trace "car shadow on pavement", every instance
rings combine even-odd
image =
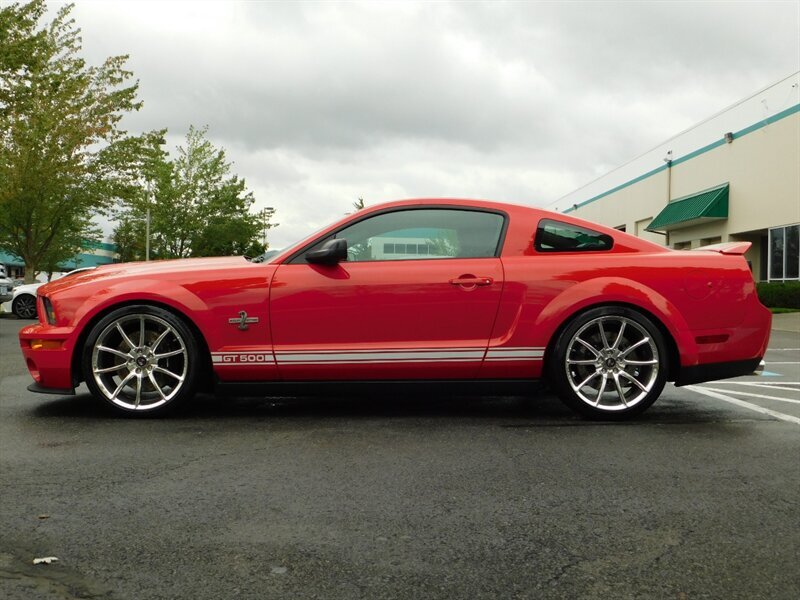
[[[607,426],[692,424],[734,421],[729,413],[721,413],[718,406],[662,398],[644,414],[626,422],[596,421],[584,419],[572,412],[551,393],[544,392],[532,397],[419,396],[409,397],[392,396],[324,397],[220,397],[204,394],[163,416],[156,415],[151,419],[185,421],[254,419],[289,420],[352,420],[384,418],[388,419],[467,420],[482,419],[506,427]],[[105,420],[126,418],[108,405],[85,393],[70,397],[63,397],[43,402],[33,409],[34,415],[41,418],[68,418]]]

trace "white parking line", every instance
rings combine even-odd
[[[689,385],[685,388],[695,392],[745,408],[764,414],[771,416],[777,419],[800,425],[800,418],[775,411],[720,393],[708,390],[702,387]]]
[[[800,382],[771,381],[755,382],[727,381],[715,381],[714,384],[717,385],[747,385],[770,386],[793,385],[800,386]]]
[[[788,361],[784,362],[774,361],[766,361],[767,366],[768,365],[800,365],[800,362],[796,361]]]
[[[734,385],[746,386],[770,390],[780,390],[796,392],[800,391],[800,389],[792,387],[785,387],[781,386],[781,382],[766,382],[762,383],[750,382],[732,382],[714,381],[715,385],[728,383]],[[787,383],[786,385],[791,385],[793,384]],[[794,385],[800,385],[799,383]]]
[[[757,394],[736,390],[728,390],[711,388],[703,386],[703,389],[721,393],[726,392],[742,396],[752,397],[770,400],[792,403],[796,404],[800,404],[800,400],[791,399],[787,398]],[[790,390],[794,392],[798,390]]]

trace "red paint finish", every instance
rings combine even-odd
[[[261,265],[236,257],[109,265],[42,286],[37,292],[51,300],[56,314],[55,326],[43,321],[20,330],[21,351],[43,387],[70,389],[84,378],[72,369],[93,324],[114,308],[125,304],[152,303],[168,308],[192,323],[207,348],[215,375],[220,381],[435,379],[530,379],[542,376],[547,350],[562,327],[580,312],[597,305],[620,304],[637,309],[658,323],[677,348],[681,367],[762,357],[767,345],[771,316],[757,299],[754,282],[742,255],[746,246],[725,244],[711,250],[676,252],[626,234],[565,215],[527,207],[481,201],[436,199],[399,201],[358,211]],[[502,245],[496,257],[344,262],[331,266],[313,265],[297,260],[306,249],[347,225],[376,213],[434,206],[504,213],[506,220]],[[541,218],[579,225],[613,237],[613,248],[603,251],[538,252],[533,242]],[[242,311],[259,320],[243,330],[228,322]],[[58,340],[60,349],[32,349],[31,340]]]
[[[503,288],[503,270],[500,258],[476,258],[472,259],[414,260],[343,263],[332,266],[301,264],[280,265],[273,279],[270,303],[274,345],[281,374],[285,380],[310,379],[400,379],[413,368],[424,378],[472,378],[477,376],[495,319]],[[341,353],[360,351],[368,354],[350,364],[323,364],[324,357],[309,357],[307,362],[294,362],[279,354],[299,351]],[[416,358],[408,353],[417,350],[473,349],[458,356],[433,355],[443,360],[432,360],[423,352]],[[385,362],[380,362],[382,351],[392,357]],[[391,355],[393,348],[408,354]]]

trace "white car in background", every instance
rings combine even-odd
[[[21,319],[34,319],[37,317],[36,296],[36,290],[45,283],[42,282],[20,285],[13,289],[13,293],[9,293],[8,298],[0,296],[0,302],[5,302],[4,311],[9,309],[14,315]],[[94,269],[96,267],[86,267],[72,270],[64,275],[64,277],[83,271]]]
[[[4,266],[0,264],[0,303],[7,302],[12,299],[14,284],[13,280],[8,277]]]

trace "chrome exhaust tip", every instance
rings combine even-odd
[[[754,370],[752,374],[754,376],[761,376],[765,369],[766,362],[762,359]]]

